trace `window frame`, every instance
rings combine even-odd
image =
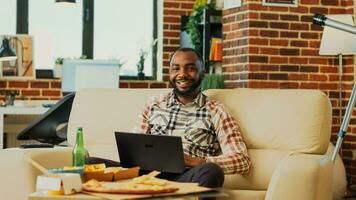
[[[28,16],[29,4],[28,6],[29,0],[17,0],[16,8],[17,12],[16,14],[17,18],[16,23],[16,33],[19,34],[28,34]]]
[[[94,17],[95,11],[94,4],[94,0],[83,0],[83,9],[82,18],[83,22],[82,35],[82,55],[86,55],[88,59],[93,59],[94,45]],[[28,25],[29,7],[29,0],[17,0],[17,5],[16,11],[17,9],[16,17],[17,15],[16,26],[16,34],[28,34],[28,30],[29,24]],[[152,49],[152,76],[145,76],[144,80],[157,80],[157,44]],[[153,0],[153,38],[155,41],[158,37],[158,0]],[[137,80],[137,76],[120,75],[120,80]]]

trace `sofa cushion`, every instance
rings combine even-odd
[[[266,149],[249,149],[248,152],[251,158],[252,164],[249,173],[242,175],[239,174],[225,175],[224,189],[225,188],[237,190],[267,190],[269,182],[272,176],[275,169],[281,161],[290,155],[291,151],[268,150]]]
[[[218,199],[227,200],[236,200],[234,199],[241,200],[247,200],[245,199],[252,200],[265,200],[266,191],[264,190],[227,190],[223,192],[226,192],[228,196],[229,197],[224,198],[220,198]]]
[[[271,149],[288,150],[309,153],[324,154],[327,150],[330,139],[331,127],[331,105],[327,96],[322,92],[315,90],[290,89],[286,90],[277,89],[214,89],[206,92],[211,98],[219,100],[227,107],[236,119],[240,127],[248,149]]]

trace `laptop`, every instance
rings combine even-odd
[[[167,173],[182,173],[186,169],[184,159],[181,137],[144,134],[121,132],[115,132],[116,142],[120,159],[120,163],[122,167],[132,167],[139,166],[143,170],[151,171],[156,170]]]

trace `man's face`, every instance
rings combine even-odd
[[[170,70],[170,83],[174,89],[175,93],[180,96],[193,97],[196,95],[199,90],[199,87],[203,79],[204,75],[202,68],[199,64],[198,57],[194,52],[189,51],[183,52],[185,51],[178,51],[174,56],[171,61]]]

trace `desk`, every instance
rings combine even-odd
[[[43,106],[29,107],[22,107],[12,106],[9,106],[5,107],[0,107],[0,149],[3,149],[4,137],[4,115],[41,115],[46,112],[49,108],[41,107]]]

